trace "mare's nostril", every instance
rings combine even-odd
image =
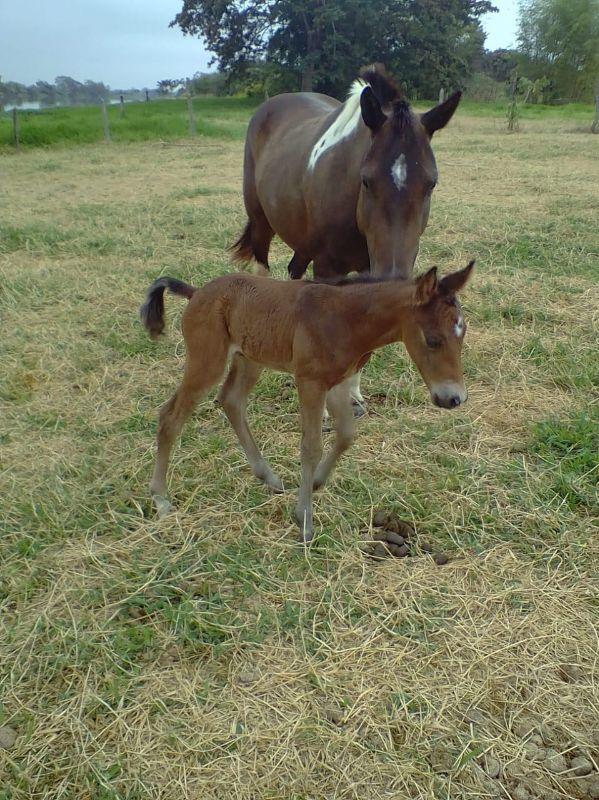
[[[454,408],[460,405],[460,400],[459,396],[455,395],[453,396],[452,396],[449,402],[450,408]]]

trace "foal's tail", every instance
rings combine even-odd
[[[145,301],[139,311],[142,323],[152,338],[156,338],[164,331],[164,292],[167,288],[170,293],[190,299],[197,288],[171,277],[165,276],[156,280],[148,289]]]

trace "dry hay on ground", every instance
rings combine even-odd
[[[0,763],[2,800],[152,798],[376,799],[381,798],[596,798],[598,763],[596,420],[597,320],[596,142],[588,136],[529,122],[521,135],[508,137],[494,121],[458,119],[435,141],[441,176],[419,262],[452,269],[477,256],[478,274],[464,301],[469,327],[465,357],[471,401],[455,415],[434,410],[399,347],[377,354],[364,375],[371,413],[360,424],[357,442],[315,507],[324,535],[308,555],[295,546],[289,495],[271,496],[253,481],[230,431],[210,398],[203,402],[174,457],[171,485],[180,513],[160,523],[151,518],[146,497],[156,410],[176,384],[183,360],[176,299],[168,302],[169,334],[157,346],[146,339],[134,315],[148,283],[164,271],[197,281],[229,269],[225,251],[242,223],[239,143],[223,143],[218,152],[144,144],[2,155],[7,202],[0,248],[3,322],[1,454],[4,532],[2,537]],[[291,489],[298,481],[296,396],[286,376],[267,375],[259,385],[251,416],[257,437]],[[361,533],[380,507],[394,510],[451,559],[438,567],[428,555],[374,562],[361,554]],[[273,261],[282,277],[288,252],[277,244]]]

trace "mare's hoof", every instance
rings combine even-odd
[[[174,511],[174,508],[167,498],[157,495],[153,495],[152,499],[156,512],[158,518],[161,519],[165,517]]]
[[[352,399],[352,404],[354,416],[356,418],[360,418],[366,414],[366,409],[364,405],[357,400]]]

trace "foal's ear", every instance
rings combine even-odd
[[[466,267],[459,271],[450,274],[441,279],[439,283],[439,291],[445,295],[454,295],[461,291],[469,279],[473,270],[475,262],[473,259]]]
[[[446,126],[453,115],[460,101],[462,95],[462,91],[456,91],[446,100],[421,115],[421,122],[427,131],[430,137],[438,130]]]
[[[416,279],[415,296],[415,302],[419,305],[424,305],[430,301],[436,292],[438,283],[437,280],[437,267],[433,267]]]
[[[380,129],[386,120],[386,116],[382,110],[381,104],[375,95],[373,90],[368,84],[363,90],[360,96],[360,102],[362,117],[365,124],[375,133]]]

